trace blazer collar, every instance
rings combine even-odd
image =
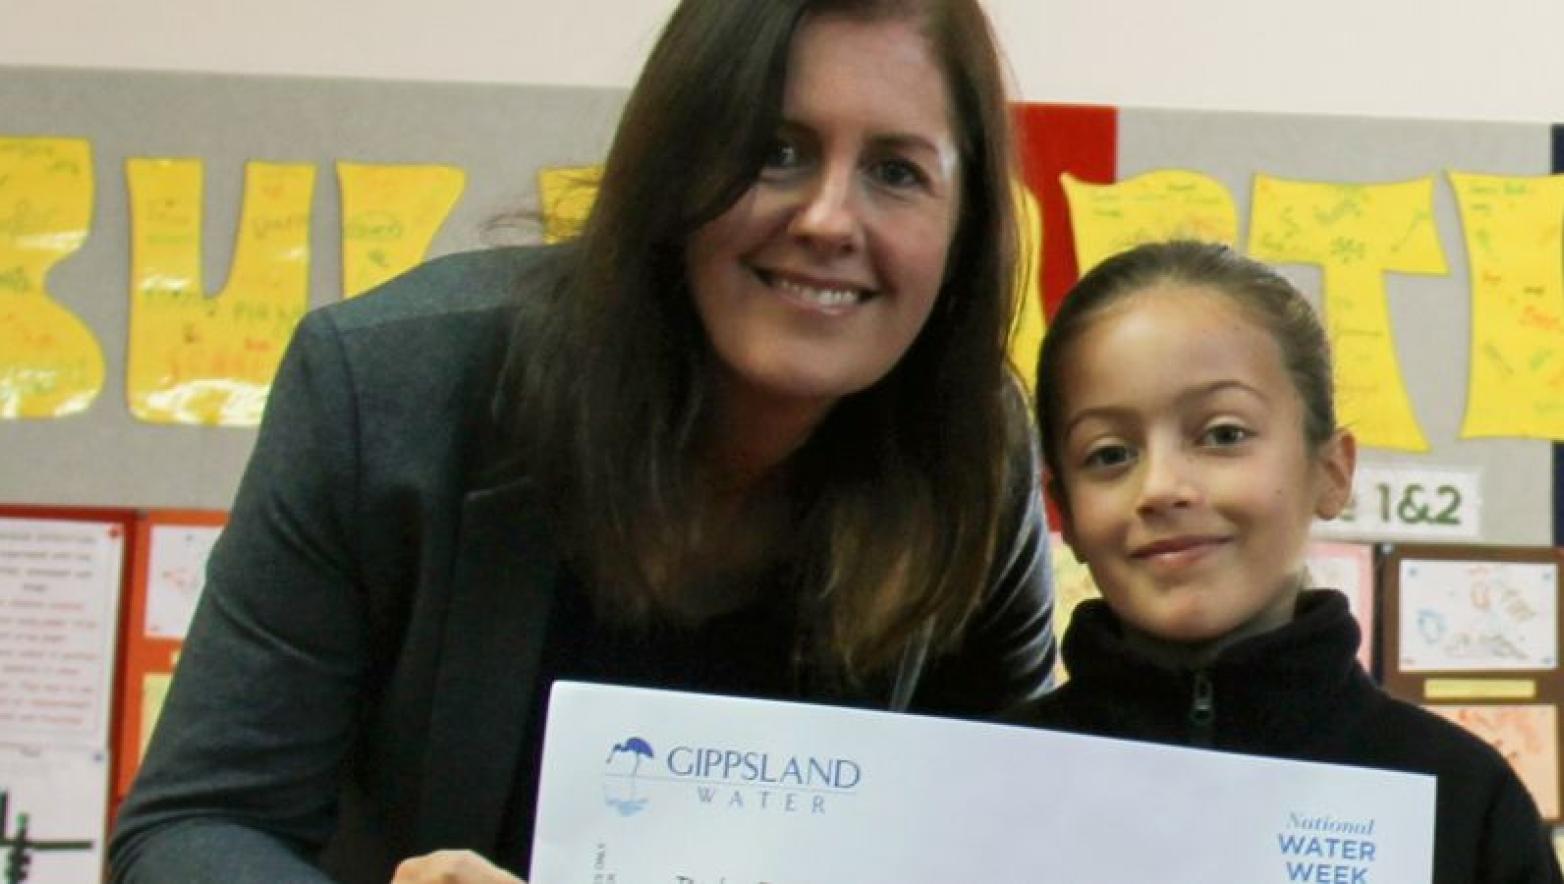
[[[415,846],[420,853],[449,848],[492,849],[506,809],[531,712],[541,652],[559,564],[546,513],[530,480],[518,479],[475,490],[465,497],[450,596],[435,679]]]

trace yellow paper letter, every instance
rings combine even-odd
[[[577,235],[589,217],[603,170],[601,166],[545,168],[538,173],[538,185],[544,223],[544,242],[556,243]]]
[[[308,303],[310,209],[315,167],[251,162],[246,165],[244,200],[228,283],[219,295],[207,297],[201,279],[202,165],[198,159],[127,159],[131,217],[131,299],[127,394],[133,415],[148,422],[245,426],[257,425],[284,347]]]
[[[1046,323],[1040,277],[1043,254],[1043,232],[1041,211],[1037,199],[1023,183],[1016,181],[1012,186],[1017,205],[1017,225],[1021,243],[1017,261],[1016,310],[1009,341],[1009,353],[1012,365],[1025,384],[1028,394],[1035,390],[1037,361]]]
[[[1505,436],[1564,440],[1564,230],[1564,175],[1537,177],[1503,177],[1450,172],[1450,178],[1458,200],[1471,272],[1472,333],[1468,398],[1462,433],[1463,438]]]
[[[1411,406],[1394,346],[1384,274],[1388,271],[1437,275],[1448,272],[1433,218],[1433,178],[1398,183],[1362,185],[1296,181],[1256,175],[1249,249],[1254,258],[1267,261],[1317,264],[1323,268],[1325,323],[1336,360],[1336,389],[1340,419],[1366,446],[1424,452],[1429,447]]]
[[[80,139],[50,138],[0,138],[0,419],[54,418],[86,411],[103,387],[105,370],[103,354],[97,338],[76,315],[49,297],[43,283],[51,267],[81,247],[88,233],[93,197],[93,171],[88,141]]]
[[[1108,185],[1085,183],[1066,173],[1060,178],[1067,197],[1079,271],[1082,275],[1111,255],[1148,242],[1171,239],[1190,239],[1234,245],[1238,235],[1238,212],[1231,194],[1219,181],[1199,173],[1177,170],[1158,170]]]
[[[342,206],[342,251],[343,297],[353,297],[421,263],[435,234],[455,206],[465,187],[465,172],[457,167],[425,165],[374,165],[339,162],[337,166]]]

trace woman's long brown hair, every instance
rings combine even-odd
[[[692,461],[710,393],[707,363],[713,356],[684,281],[681,248],[692,232],[730,206],[752,183],[778,126],[790,41],[804,17],[823,13],[918,22],[946,76],[961,156],[961,214],[940,295],[926,326],[896,367],[877,384],[838,403],[795,457],[788,472],[797,506],[788,572],[797,582],[816,659],[852,681],[885,673],[914,638],[929,629],[938,647],[954,643],[987,587],[1009,488],[1031,484],[1024,471],[1028,417],[1009,377],[1005,354],[1017,248],[1011,195],[1012,153],[1002,74],[990,28],[976,0],[683,0],[667,25],[626,105],[590,217],[578,239],[559,246],[527,283],[508,375],[515,406],[511,417],[526,466],[560,516],[559,537],[604,609],[638,620],[678,606],[682,585],[657,564],[687,541],[695,508]]]

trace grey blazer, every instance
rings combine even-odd
[[[508,248],[431,261],[368,295],[314,311],[302,321],[278,372],[258,439],[208,575],[165,709],[133,789],[120,811],[108,853],[112,881],[388,881],[398,860],[437,849],[468,848],[491,855],[513,783],[531,709],[546,617],[557,576],[556,548],[532,482],[507,463],[494,405],[521,277],[542,251]],[[1009,553],[998,564],[985,606],[958,653],[926,661],[923,647],[909,650],[887,706],[978,714],[1032,698],[1045,688],[1054,657],[1046,534],[1034,487],[1019,492]]]

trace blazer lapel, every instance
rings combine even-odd
[[[506,808],[531,711],[539,661],[558,565],[546,518],[531,482],[524,479],[467,494],[435,682],[416,843],[419,852],[462,847],[487,853],[492,849]]]

